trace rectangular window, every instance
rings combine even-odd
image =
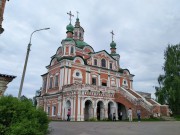
[[[48,105],[47,110],[47,115],[50,115],[50,107]]]
[[[92,78],[92,85],[96,85],[96,78]]]
[[[51,90],[53,82],[53,78],[51,76],[50,81],[49,87]]]
[[[55,78],[55,87],[58,87],[58,75],[56,75]]]
[[[110,63],[110,69],[112,69],[112,63]]]
[[[56,114],[56,106],[53,106],[52,109],[52,116],[55,116]]]

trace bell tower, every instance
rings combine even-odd
[[[117,63],[116,63],[118,68],[120,68],[119,62],[120,58],[120,55],[116,53],[116,43],[114,41],[114,35],[115,35],[112,29],[112,32],[110,32],[112,35],[112,42],[110,44],[111,49],[110,47],[111,52],[111,56],[116,59]]]
[[[77,10],[77,16],[74,29],[74,39],[77,40],[84,41],[84,30],[80,25],[79,17],[78,16],[79,12]]]

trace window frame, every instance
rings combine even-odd
[[[56,109],[57,109],[55,104],[54,106],[53,104],[52,109],[52,116],[56,116]]]
[[[106,59],[102,58],[104,59],[101,59],[101,67],[107,68],[106,67]]]
[[[94,65],[97,66],[97,59],[94,59]]]

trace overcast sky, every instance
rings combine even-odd
[[[30,35],[34,30],[47,27],[52,28],[47,31],[42,31],[34,34],[32,40],[32,44],[22,94],[30,98],[34,96],[36,91],[41,87],[42,83],[41,75],[47,72],[45,67],[49,64],[51,55],[54,55],[61,42],[66,36],[66,26],[69,22],[69,17],[66,13],[71,10],[75,16],[72,21],[73,25],[76,18],[76,11],[79,11],[80,22],[85,31],[85,41],[94,48],[95,51],[99,51],[105,49],[110,53],[110,46],[111,38],[110,31],[114,31],[115,34],[114,39],[117,45],[117,51],[120,55],[120,64],[121,68],[126,68],[130,70],[131,74],[135,74],[134,81],[134,89],[137,91],[141,91],[148,92],[153,94],[155,91],[153,87],[157,85],[157,79],[158,75],[163,73],[162,68],[164,61],[164,51],[168,44],[176,44],[180,42],[180,0],[67,0],[63,1],[59,0],[10,0],[6,5],[3,24],[4,32],[0,37],[0,73],[13,75],[17,76],[8,86],[6,94],[11,94],[17,97],[19,88],[26,52],[29,41]]]

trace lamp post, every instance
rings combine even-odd
[[[32,46],[31,41],[32,37],[34,33],[42,30],[47,30],[51,28],[42,28],[44,29],[39,29],[32,32],[30,36],[30,41],[28,45],[27,50],[26,57],[23,70],[21,81],[19,90],[18,97],[20,100],[23,85],[24,81],[25,74],[28,60],[30,50],[31,44]]]

